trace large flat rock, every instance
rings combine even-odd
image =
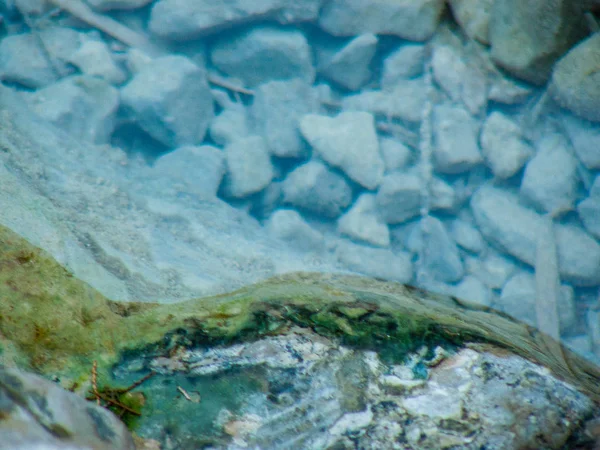
[[[108,146],[94,146],[79,142],[37,118],[27,109],[19,94],[5,87],[0,87],[0,145],[0,224],[9,227],[35,245],[44,249],[77,276],[112,299],[169,302],[226,291],[287,270],[329,270],[332,266],[327,262],[306,261],[293,250],[286,249],[282,242],[269,236],[256,220],[220,200],[208,189],[182,197],[173,186],[179,182],[176,174],[153,169],[143,162],[129,157],[119,149]],[[211,163],[196,169],[197,176],[214,177],[213,173],[202,174],[202,170],[213,171]]]

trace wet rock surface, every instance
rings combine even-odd
[[[122,421],[106,409],[88,401],[73,393],[63,390],[57,383],[36,375],[12,368],[0,366],[0,450],[41,448],[48,449],[67,449],[71,450],[88,449],[100,450],[104,449],[131,450],[135,448],[133,438]]]
[[[442,347],[421,347],[418,352],[408,354],[403,362],[393,360],[395,356],[348,347],[303,328],[293,328],[285,335],[260,339],[254,342],[200,349],[180,350],[175,356],[125,360],[115,370],[117,380],[127,372],[126,381],[131,379],[130,367],[140,367],[139,374],[152,370],[157,374],[144,387],[145,393],[171,408],[149,411],[149,417],[140,420],[137,433],[155,439],[161,435],[157,430],[176,429],[170,436],[171,447],[188,448],[203,444],[219,448],[259,447],[264,448],[393,448],[409,449],[424,448],[518,448],[523,446],[561,448],[575,437],[582,421],[593,412],[593,403],[570,386],[548,376],[546,370],[521,358],[504,354],[492,348],[478,347],[447,351]]]
[[[18,366],[44,374],[45,380],[8,368],[0,370],[0,406],[7,412],[0,421],[0,442],[15,445],[42,439],[47,445],[87,445],[93,448],[132,448],[129,435],[111,412],[101,411],[60,387],[67,388],[113,411],[135,432],[137,448],[191,448],[204,445],[220,448],[260,447],[285,448],[296,445],[309,448],[395,445],[399,448],[437,448],[450,445],[460,448],[539,446],[562,448],[566,445],[591,445],[596,436],[585,429],[598,410],[600,369],[534,329],[486,307],[392,283],[362,277],[303,273],[289,274],[227,294],[172,305],[112,303],[70,275],[45,254],[4,230],[2,254],[1,290],[13,292],[0,307],[1,366]],[[26,433],[17,423],[27,423]]]

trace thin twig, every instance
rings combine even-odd
[[[123,404],[117,400],[111,398],[103,394],[98,393],[99,397],[106,402],[119,407],[135,415],[140,416],[141,416],[141,413]]]
[[[143,383],[147,380],[157,374],[155,373],[157,372],[152,371],[151,372],[125,389],[119,390],[119,393],[126,393],[134,389]]]
[[[181,386],[177,386],[177,388],[188,401],[192,401],[191,397],[189,395]]]
[[[153,44],[142,34],[135,31],[115,20],[107,16],[102,15],[95,12],[88,6],[80,0],[48,0],[54,5],[69,13],[80,20],[120,41],[128,46],[137,48],[147,53],[151,56],[157,56],[165,53]]]
[[[97,386],[97,361],[95,360],[93,361],[92,372],[92,385],[94,397],[96,398],[97,405],[100,405],[100,398]]]
[[[69,13],[80,20],[131,47],[135,47],[153,57],[167,54],[149,41],[146,36],[133,30],[117,21],[107,16],[102,15],[95,12],[88,6],[79,0],[49,0],[51,3]],[[254,91],[241,86],[237,86],[220,77],[213,75],[208,75],[208,81],[211,83],[229,90],[247,95],[254,96]]]
[[[255,95],[254,91],[241,86],[234,85],[225,79],[218,76],[214,74],[208,74],[207,77],[208,81],[211,83],[224,88],[231,91],[251,96]]]

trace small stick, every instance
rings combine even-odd
[[[95,360],[93,361],[92,372],[92,385],[94,397],[96,398],[97,405],[100,405],[100,395],[97,388],[97,361]]]
[[[156,372],[152,371],[151,372],[139,380],[135,382],[130,386],[122,390],[120,390],[120,393],[125,393],[130,391],[134,389],[153,376],[156,375]]]
[[[224,88],[231,91],[251,96],[255,95],[255,92],[253,90],[245,88],[241,86],[237,86],[229,82],[225,79],[213,74],[208,74],[207,77],[208,81],[211,83]]]
[[[99,394],[99,397],[106,402],[117,406],[135,415],[140,416],[141,416],[141,413],[123,404],[116,400],[110,398],[102,394]]]
[[[181,386],[177,386],[177,388],[188,401],[192,401],[191,397],[189,395]]]
[[[142,34],[135,31],[115,20],[107,16],[96,13],[88,6],[79,0],[48,0],[53,4],[59,8],[69,13],[80,20],[131,47],[137,48],[152,57],[159,56],[165,53],[154,45]],[[255,95],[253,91],[244,87],[235,85],[222,78],[209,74],[208,79],[211,83],[229,90],[251,96]]]
[[[147,39],[144,35],[133,30],[113,19],[107,16],[96,13],[87,5],[80,0],[49,0],[52,4],[61,9],[68,12],[75,17],[95,28],[105,33],[131,47],[135,47],[147,53],[151,56],[155,56],[163,53]]]

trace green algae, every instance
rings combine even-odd
[[[168,355],[182,347],[222,345],[283,333],[294,326],[305,327],[350,346],[375,349],[390,358],[397,359],[424,344],[461,345],[466,342],[487,342],[511,351],[548,367],[558,376],[569,381],[598,400],[600,396],[600,372],[598,368],[531,327],[490,309],[394,283],[374,280],[367,277],[298,273],[281,276],[226,294],[173,304],[120,303],[109,300],[85,283],[76,279],[45,252],[31,245],[10,230],[0,227],[0,362],[70,381],[74,386],[89,383],[93,362],[97,360],[99,377],[109,378],[109,369],[124,355],[132,352]]]

